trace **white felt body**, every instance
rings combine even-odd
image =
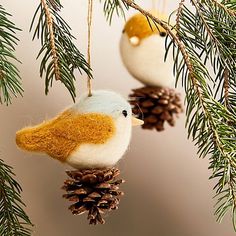
[[[153,86],[169,87],[173,85],[174,81],[173,71],[172,73],[173,61],[171,57],[172,56],[168,56],[166,62],[164,62],[165,49],[164,42],[165,44],[165,39],[157,34],[154,34],[146,38],[142,39],[139,45],[135,46],[131,45],[128,35],[125,33],[123,33],[120,42],[120,49],[121,57],[125,66],[131,75],[141,82],[146,85]]]
[[[81,168],[93,168],[108,167],[113,166],[121,159],[128,147],[130,141],[131,135],[131,118],[132,114],[130,105],[126,100],[119,95],[113,92],[109,91],[95,91],[92,97],[82,96],[78,103],[71,108],[80,113],[88,113],[95,112],[103,114],[110,115],[113,119],[115,123],[115,132],[114,136],[109,139],[106,144],[83,144],[76,150],[73,153],[67,160],[68,164],[78,169]],[[125,117],[122,113],[123,110],[126,110],[129,116]]]

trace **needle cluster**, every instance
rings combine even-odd
[[[0,235],[5,236],[30,236],[30,231],[29,226],[32,224],[23,209],[24,203],[22,202],[20,194],[22,190],[20,186],[15,179],[14,174],[11,167],[7,165],[0,159]],[[15,33],[19,30],[15,25],[10,19],[11,15],[6,11],[2,5],[0,5],[0,103],[3,103],[7,105],[11,103],[12,97],[17,97],[18,95],[22,95],[23,90],[21,84],[19,72],[15,64],[17,62],[19,62],[15,55],[15,47],[18,40]]]
[[[5,236],[30,236],[31,232],[30,228],[32,225],[28,217],[23,209],[24,203],[22,202],[20,194],[22,190],[20,186],[14,178],[14,174],[11,167],[7,165],[0,159],[0,235]]]
[[[74,100],[76,96],[76,92],[74,83],[75,79],[75,71],[77,68],[81,74],[83,70],[91,79],[91,69],[83,55],[76,46],[73,41],[75,38],[71,33],[71,28],[61,16],[60,11],[62,7],[59,0],[41,0],[39,5],[36,10],[31,24],[30,30],[35,32],[33,34],[33,39],[38,38],[41,42],[41,48],[38,54],[37,58],[41,57],[40,72],[41,77],[45,75],[45,93],[48,94],[50,85],[51,87],[54,79],[62,82],[69,92]]]
[[[161,20],[142,8],[132,0],[103,0],[105,17],[110,23],[114,13],[124,16],[127,9],[132,8],[144,14],[149,22],[153,22],[155,26],[161,25],[167,31],[166,46],[166,54],[172,53],[174,60],[173,70],[176,77],[176,82],[181,81],[186,93],[186,124],[188,136],[192,138],[198,148],[199,157],[208,157],[210,161],[209,167],[212,171],[211,179],[215,179],[216,205],[215,212],[218,221],[221,221],[227,212],[231,213],[233,224],[236,231],[236,114],[236,28],[236,0],[179,0],[179,6],[176,12],[177,16],[175,27]],[[91,69],[84,57],[74,43],[74,37],[69,26],[59,13],[62,7],[59,0],[41,0],[32,20],[31,29],[33,33],[33,39],[38,38],[41,42],[41,48],[37,56],[41,58],[40,71],[40,76],[45,78],[45,89],[46,95],[55,80],[61,81],[74,99],[76,95],[75,88],[75,70],[83,71],[91,78]],[[9,20],[10,16],[0,4],[0,103],[10,104],[12,96],[21,95],[23,90],[21,86],[19,72],[15,65],[18,60],[15,56],[15,46],[18,40],[15,34],[18,29],[13,22]],[[13,178],[10,167],[0,161],[0,231],[1,235],[29,235],[28,231],[21,223],[31,224],[21,207],[20,188]],[[187,3],[191,3],[192,8],[187,7]]]
[[[235,127],[236,125],[236,114],[235,110],[236,102],[236,27],[236,2],[233,0],[220,2],[216,0],[191,0],[187,1],[183,0],[179,1],[179,7],[176,11],[177,16],[174,28],[176,33],[173,33],[173,27],[167,23],[159,19],[143,9],[132,0],[120,0],[119,3],[137,10],[146,16],[148,20],[153,22],[156,26],[160,25],[166,30],[168,35],[166,39],[166,55],[172,52],[174,60],[173,70],[176,77],[176,83],[181,80],[186,93],[186,125],[189,137],[193,139],[198,149],[199,157],[209,157],[210,161],[209,167],[212,171],[211,179],[215,179],[216,183],[214,188],[216,192],[216,208],[215,212],[218,221],[221,221],[226,213],[230,210],[235,230],[236,230],[236,135]],[[192,4],[193,9],[189,9],[186,4],[187,2]],[[111,12],[112,8],[110,8],[107,13]]]
[[[17,62],[19,62],[15,55],[15,48],[18,40],[16,36],[16,32],[20,30],[16,26],[10,19],[11,15],[4,9],[2,5],[0,5],[0,104],[4,103],[7,105],[11,103],[12,96],[17,97],[18,95],[22,95],[23,90],[21,86],[20,75],[19,77],[19,72],[15,64]]]

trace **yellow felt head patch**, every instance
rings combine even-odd
[[[124,32],[126,32],[129,38],[134,37],[138,37],[139,39],[143,39],[153,34],[159,34],[164,36],[166,33],[165,29],[159,25],[156,25],[150,20],[149,23],[146,17],[143,14],[139,13],[131,17],[127,22],[124,28]],[[167,17],[164,15],[157,12],[150,12],[155,16],[156,16],[160,19],[167,21]],[[151,28],[150,26],[151,24]]]
[[[25,150],[37,152],[46,153],[52,157],[59,160],[64,162],[74,151],[78,149],[81,144],[104,144],[107,140],[111,138],[115,132],[115,125],[113,120],[110,116],[102,114],[95,113],[83,114],[79,114],[73,111],[69,110],[64,112],[57,117],[49,121],[44,122],[34,127],[27,127],[21,130],[16,133],[16,142],[19,147]]]

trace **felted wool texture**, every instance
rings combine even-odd
[[[121,159],[129,144],[131,135],[131,120],[132,114],[130,105],[125,99],[115,92],[102,90],[93,91],[93,96],[89,97],[85,94],[81,96],[78,102],[54,119],[45,122],[37,126],[26,128],[17,132],[16,137],[17,145],[24,150],[38,152],[43,152],[78,169],[83,168],[89,168],[113,166]],[[127,110],[127,118],[122,114],[123,110]]]
[[[88,97],[86,93],[82,95],[81,96],[78,102],[77,102],[70,108],[74,110],[81,113],[89,113],[93,112],[106,114],[111,116],[115,119],[121,115],[123,110],[127,111],[129,117],[130,117],[132,113],[130,105],[125,98],[124,98],[119,94],[112,91],[106,90],[94,90],[91,97]]]
[[[126,151],[130,142],[131,134],[131,122],[132,114],[131,107],[127,100],[122,97],[118,94],[111,91],[103,90],[94,91],[92,97],[88,97],[86,94],[81,97],[80,100],[72,109],[85,113],[93,111],[108,114],[112,117],[115,123],[116,130],[114,135],[103,145],[86,144],[82,145],[79,149],[68,158],[67,163],[74,167],[78,169],[83,168],[92,167],[97,168],[110,167],[115,165],[122,157]],[[127,111],[127,118],[122,113],[123,109]]]
[[[156,34],[160,34],[160,32],[165,32],[165,30],[162,26],[158,25],[158,29],[157,27],[152,21],[148,22],[147,18],[142,14],[141,13],[137,13],[128,20],[124,28],[124,31],[128,36],[130,38],[135,36],[142,40],[143,39],[150,36],[151,35]],[[161,19],[167,21],[167,17],[164,15],[156,11],[152,11],[151,13]],[[151,24],[151,28],[150,26]]]
[[[78,114],[74,112],[70,111],[66,111],[54,119],[46,122],[44,122],[36,127],[32,127],[26,128],[21,130],[16,133],[16,142],[19,147],[25,150],[30,151],[46,153],[50,156],[63,162],[75,151],[83,144],[87,143],[96,144],[104,144],[110,138],[114,135],[115,130],[115,126],[112,118],[106,115],[92,113],[90,114]]]
[[[168,87],[173,86],[174,80],[173,71],[172,73],[173,61],[171,55],[168,55],[166,60],[164,63],[165,47],[165,38],[161,37],[157,34],[153,34],[148,37],[144,38],[138,46],[134,46],[130,43],[128,34],[124,33],[121,38],[120,43],[120,50],[121,56],[123,63],[131,75],[145,85],[151,86]]]

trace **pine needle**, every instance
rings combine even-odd
[[[19,29],[15,25],[10,19],[11,15],[4,9],[2,5],[0,5],[0,103],[3,103],[7,105],[11,104],[12,96],[17,97],[18,95],[22,95],[23,90],[21,84],[20,78],[19,71],[16,66],[15,63],[20,61],[15,57],[15,48],[18,40],[15,34]]]
[[[64,19],[60,16],[59,12],[62,7],[59,0],[41,0],[41,2],[37,8],[34,15],[30,28],[31,32],[34,27],[33,40],[36,38],[40,39],[42,47],[39,52],[37,58],[41,57],[40,72],[41,77],[45,76],[45,92],[47,95],[49,91],[49,87],[52,87],[53,80],[61,81],[68,90],[71,95],[74,101],[76,96],[76,91],[74,82],[76,79],[74,73],[77,68],[81,74],[83,70],[90,78],[92,78],[91,69],[83,55],[75,45],[73,41],[76,38],[70,33],[71,29]]]

